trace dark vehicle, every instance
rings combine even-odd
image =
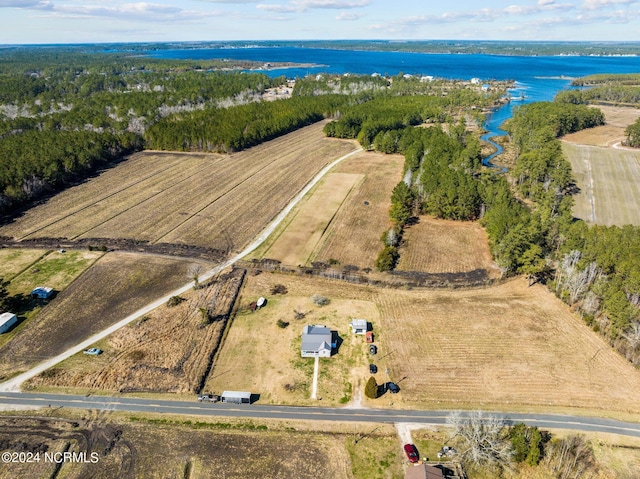
[[[405,444],[404,447],[405,454],[406,454],[409,461],[409,462],[414,463],[418,462],[419,458],[418,452],[416,446],[412,444]]]
[[[370,344],[369,347],[369,353],[373,355],[377,354],[377,348],[375,344]]]
[[[211,402],[215,403],[219,401],[220,400],[220,396],[212,394],[206,394],[198,396],[198,401],[201,402]]]
[[[369,366],[369,370],[371,374],[376,374],[378,370],[377,366],[374,364],[370,364]]]
[[[399,392],[400,390],[399,386],[396,384],[392,382],[388,382],[386,385],[388,390],[393,394],[395,394]]]

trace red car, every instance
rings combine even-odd
[[[415,445],[411,444],[405,444],[404,447],[405,454],[406,454],[409,461],[409,462],[414,463],[418,462],[419,458],[418,450],[417,449]]]

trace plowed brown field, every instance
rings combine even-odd
[[[320,122],[251,149],[228,156],[150,152],[140,153],[85,183],[60,193],[42,205],[33,208],[13,223],[0,228],[0,234],[20,239],[40,237],[81,238],[124,238],[165,243],[181,243],[232,251],[239,250],[258,234],[314,175],[330,162],[356,148],[355,142],[325,138],[322,129],[326,122]]]
[[[354,265],[360,268],[373,268],[378,254],[383,245],[380,240],[381,234],[391,226],[388,212],[392,190],[401,179],[404,159],[401,155],[388,155],[372,152],[365,152],[347,160],[336,168],[335,172],[365,175],[364,179],[352,190],[325,231],[311,260],[328,263],[331,258],[337,260],[343,265]]]
[[[477,222],[467,222],[444,220],[421,216],[418,223],[406,228],[404,236],[404,245],[399,249],[400,259],[396,269],[400,271],[413,271],[429,273],[470,273],[475,271],[489,278],[499,276],[499,271],[495,265],[490,252],[486,232]]]

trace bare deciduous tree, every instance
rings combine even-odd
[[[202,266],[198,264],[194,264],[188,268],[187,274],[189,278],[193,280],[195,285],[198,285],[199,281],[199,276],[202,270]]]
[[[598,477],[598,470],[593,450],[582,436],[570,436],[561,440],[553,441],[550,445],[545,462],[550,468],[556,478],[561,479],[590,479]]]
[[[564,256],[558,268],[556,279],[556,291],[562,290],[568,292],[571,305],[575,303],[601,275],[601,271],[595,262],[590,263],[583,269],[579,269],[578,264],[582,255],[579,250],[574,250]]]
[[[629,343],[630,346],[635,349],[635,348],[640,347],[640,321],[635,321],[631,325],[622,335]]]
[[[456,443],[461,461],[481,465],[498,465],[502,467],[510,467],[513,453],[505,425],[504,420],[492,415],[485,415],[479,410],[466,415],[456,410],[447,417],[447,425],[452,428],[452,440]]]

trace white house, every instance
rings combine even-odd
[[[321,325],[308,325],[303,328],[301,347],[301,357],[330,357],[332,350],[332,334],[330,329]]]
[[[14,314],[9,312],[0,314],[0,334],[7,332],[17,321],[17,316]]]
[[[53,289],[49,287],[39,286],[38,286],[31,291],[31,296],[34,298],[43,299],[47,299],[51,297],[53,293]]]
[[[366,334],[367,330],[367,321],[364,319],[353,319],[350,324],[351,325],[353,334],[359,334],[363,335]]]

